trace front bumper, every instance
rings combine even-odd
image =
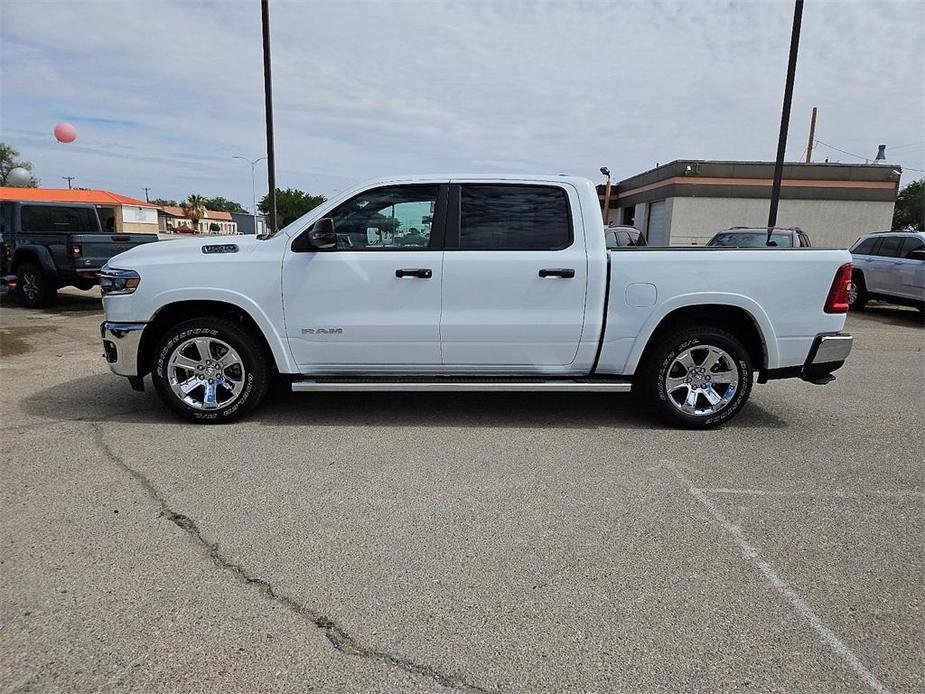
[[[111,369],[115,374],[132,378],[141,376],[139,365],[139,351],[142,333],[147,324],[143,323],[129,323],[103,322],[100,327],[101,336],[104,350],[104,356]]]
[[[853,336],[843,333],[827,333],[816,336],[805,361],[803,365],[763,371],[759,374],[758,383],[765,383],[770,380],[789,378],[797,378],[820,385],[830,382],[834,379],[833,372],[842,367],[853,347]]]

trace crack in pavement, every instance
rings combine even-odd
[[[490,690],[471,683],[458,676],[448,674],[430,666],[417,663],[409,659],[365,646],[326,616],[298,602],[293,598],[279,591],[267,580],[250,575],[242,565],[234,562],[221,553],[217,542],[208,542],[193,519],[172,509],[147,477],[127,464],[106,442],[101,422],[93,422],[95,441],[99,450],[114,464],[134,479],[160,508],[160,515],[176,525],[196,541],[206,552],[215,565],[229,572],[242,584],[258,588],[263,595],[310,622],[314,627],[323,630],[328,641],[335,649],[343,654],[377,661],[400,669],[411,674],[429,678],[443,687],[482,694],[492,694]]]

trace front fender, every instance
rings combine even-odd
[[[162,292],[157,295],[149,306],[149,316],[146,322],[150,322],[160,310],[171,304],[190,301],[217,301],[232,305],[245,312],[251,317],[266,339],[280,373],[298,373],[287,342],[277,329],[276,324],[262,307],[249,297],[242,293],[227,289],[211,288],[184,288]]]
[[[623,373],[635,373],[646,346],[655,331],[664,318],[677,309],[707,305],[724,305],[743,309],[754,321],[763,342],[767,358],[767,369],[776,368],[779,363],[779,355],[777,338],[770,320],[765,311],[756,301],[740,294],[720,292],[697,293],[677,295],[663,302],[648,318],[640,329],[627,358]]]

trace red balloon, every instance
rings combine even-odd
[[[77,131],[74,126],[65,122],[55,125],[54,132],[55,138],[62,143],[69,143],[74,141],[77,136]]]

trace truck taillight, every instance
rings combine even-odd
[[[67,242],[67,254],[70,258],[75,259],[80,259],[82,256],[82,247],[80,243]]]
[[[852,279],[852,272],[853,268],[852,264],[848,263],[841,266],[837,271],[829,292],[824,309],[825,313],[847,313],[849,308],[849,289]]]

